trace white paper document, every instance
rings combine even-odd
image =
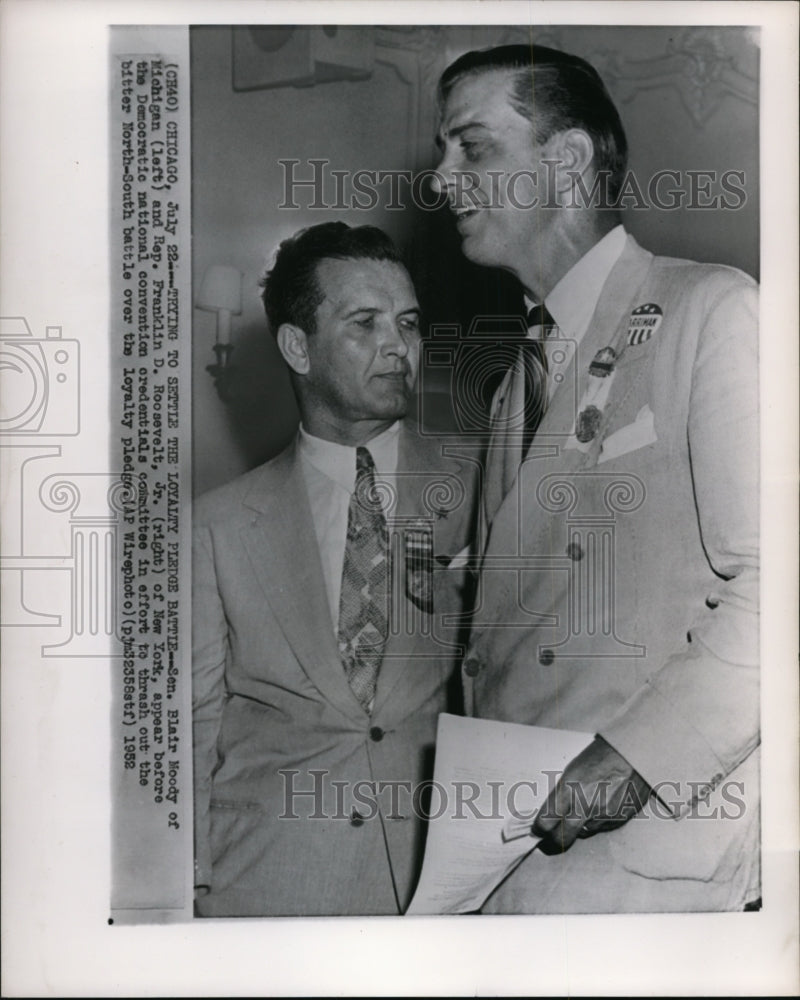
[[[425,855],[420,880],[406,915],[467,913],[478,910],[490,893],[540,841],[529,833],[532,818],[548,796],[567,764],[594,739],[588,734],[443,714],[439,715],[436,754]]]

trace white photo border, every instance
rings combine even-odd
[[[763,590],[763,908],[759,913],[709,915],[241,920],[201,921],[171,926],[109,927],[110,672],[105,661],[47,662],[23,630],[3,633],[3,898],[4,994],[8,996],[155,995],[517,995],[602,994],[739,995],[792,993],[798,990],[797,615],[797,145],[797,5],[777,3],[396,3],[369,4],[370,23],[757,24],[762,27],[762,435],[763,555],[770,570]],[[93,357],[83,384],[84,404],[104,419],[87,421],[78,438],[86,455],[107,454],[109,270],[108,259],[108,24],[360,23],[367,14],[361,2],[141,2],[89,0],[8,0],[0,7],[3,245],[0,281],[3,315],[24,315],[36,333],[58,324]]]

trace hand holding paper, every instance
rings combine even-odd
[[[531,833],[532,820],[564,766],[592,741],[589,734],[440,714],[438,726],[431,812],[422,874],[413,899],[407,911],[408,915],[474,912],[479,909],[490,893],[539,842]]]
[[[533,835],[541,838],[540,850],[546,853],[563,853],[579,838],[588,838],[599,832],[611,830],[623,825],[643,808],[650,794],[650,788],[637,772],[602,737],[595,737],[591,744],[581,751],[566,767],[563,775],[534,820],[532,827]]]

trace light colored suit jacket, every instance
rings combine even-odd
[[[438,712],[452,709],[447,688],[463,649],[463,625],[445,619],[461,612],[464,575],[446,566],[470,541],[476,504],[475,465],[443,455],[439,440],[423,437],[405,421],[400,437],[396,501],[388,515],[393,547],[393,616],[371,716],[365,712],[348,684],[337,648],[302,469],[294,444],[275,459],[200,499],[195,508],[193,651],[197,912],[205,916],[245,915],[396,914],[408,904],[418,873],[424,830],[412,793],[430,772]],[[432,525],[434,562],[432,614],[421,611],[405,594],[404,532]]]
[[[514,486],[504,499],[487,492],[487,513],[492,521],[477,600],[479,605],[464,671],[468,709],[480,716],[601,734],[658,791],[645,813],[618,830],[579,841],[561,857],[544,857],[536,850],[493,896],[486,909],[507,912],[571,912],[739,908],[757,892],[759,692],[758,669],[758,383],[757,294],[753,280],[733,269],[651,256],[631,238],[608,279],[574,366],[552,400]],[[582,450],[569,437],[595,352],[615,342],[624,346],[597,439]]]

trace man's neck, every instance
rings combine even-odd
[[[529,258],[519,270],[518,277],[527,296],[533,301],[542,302],[557,284],[586,253],[620,222],[617,213],[607,212],[588,212],[584,209],[562,209],[556,225],[545,235],[533,241]]]
[[[341,445],[355,448],[366,444],[388,429],[395,423],[397,419],[377,420],[370,420],[351,422],[341,422],[307,413],[301,411],[302,425],[306,432],[315,437]]]

